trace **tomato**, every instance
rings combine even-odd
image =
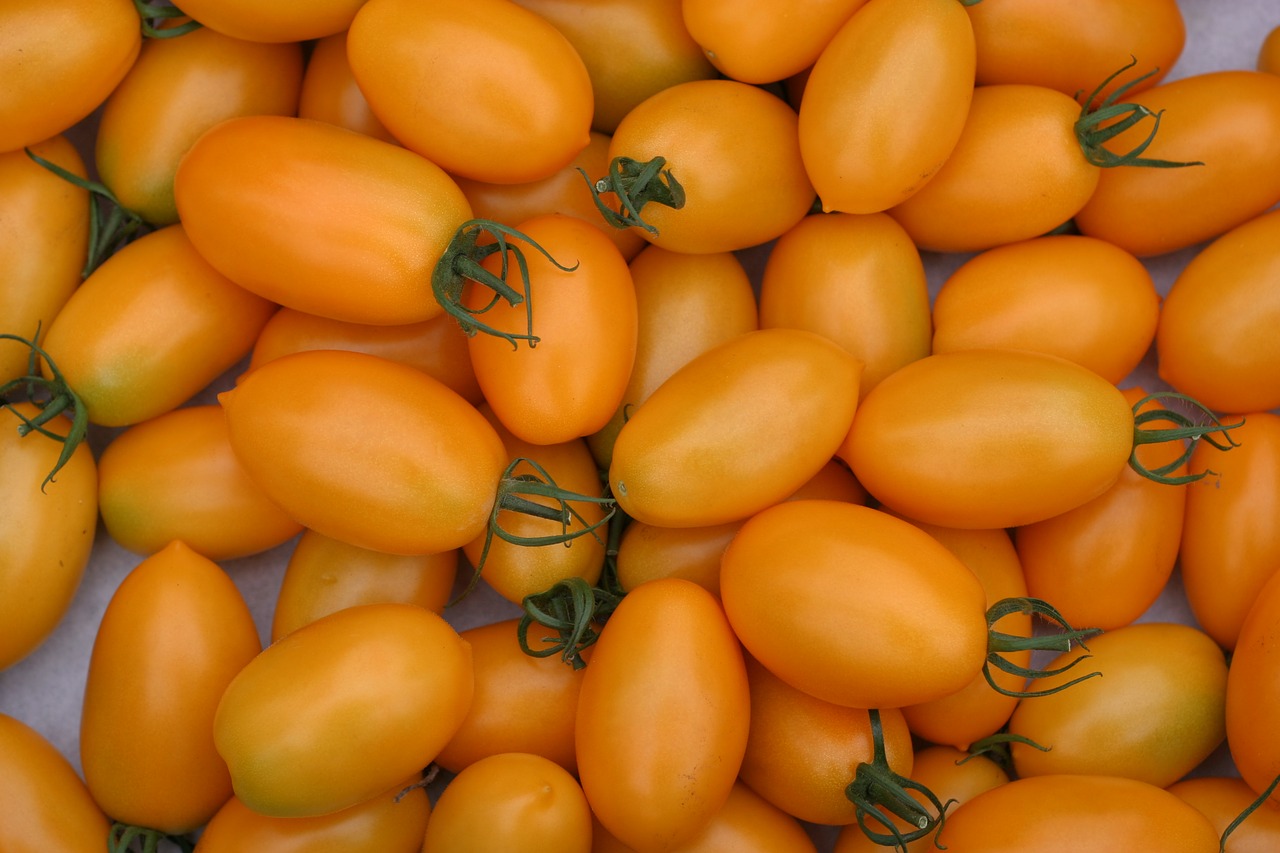
[[[1263,72],[1234,70],[1198,74],[1159,85],[1139,95],[1146,108],[1161,115],[1160,131],[1143,156],[1180,161],[1201,161],[1204,165],[1173,169],[1106,169],[1089,201],[1074,218],[1081,233],[1105,239],[1140,257],[1163,254],[1208,240],[1260,214],[1280,200],[1280,172],[1269,167],[1280,158],[1280,78]],[[1150,129],[1144,123],[1115,137],[1109,147],[1121,152],[1143,140]]]
[[[1074,509],[1016,529],[1015,539],[1030,595],[1052,602],[1070,624],[1111,630],[1133,622],[1154,603],[1167,584],[1177,561],[1189,488],[1200,488],[1154,482],[1126,467],[1115,484],[1099,496]],[[1150,470],[1177,462],[1183,446],[1173,443],[1138,447],[1138,457]],[[1125,399],[1134,405],[1147,394],[1139,387],[1124,390]],[[1172,471],[1171,476],[1184,476],[1189,471],[1185,462]],[[1221,461],[1235,463],[1241,461],[1228,454]]]
[[[249,0],[188,0],[182,8],[185,13],[209,28],[233,37],[250,41],[267,42],[298,42],[327,36],[345,30],[362,4],[363,0],[291,0],[272,4],[269,8],[260,8]]]
[[[68,853],[101,853],[111,825],[68,760],[39,732],[12,716],[0,713],[0,842],[7,853],[36,853],[56,849]]]
[[[929,354],[931,326],[928,289],[923,263],[909,236],[891,217],[880,213],[863,215],[834,213],[806,217],[777,241],[765,264],[760,294],[760,325],[764,328],[782,327],[806,329],[824,335],[842,346],[865,365],[859,390],[862,397],[882,379],[904,364]]]
[[[1280,582],[1275,573],[1258,592],[1241,628],[1232,656],[1226,690],[1226,728],[1228,745],[1240,775],[1259,796],[1280,773],[1280,741],[1273,723],[1280,710],[1280,680],[1276,676],[1278,669],[1275,633],[1280,620]],[[1274,804],[1280,800],[1274,794],[1267,802]]]
[[[1118,627],[1088,641],[1088,647],[1060,655],[1046,666],[1054,669],[1087,655],[1089,669],[1102,673],[1054,694],[1023,697],[1009,722],[1009,731],[1050,749],[1046,752],[1016,741],[1010,745],[1016,773],[1021,777],[1071,773],[1123,776],[1165,788],[1203,762],[1223,741],[1227,663],[1218,644],[1197,628],[1177,623],[1150,622]],[[1078,670],[1038,680],[1037,689],[1049,689],[1079,676]]]
[[[212,730],[215,710],[229,682],[262,650],[253,616],[235,584],[219,566],[176,541],[134,567],[113,594],[98,629],[89,663],[80,730],[80,756],[88,788],[106,813],[117,821],[177,835],[203,826],[231,795],[231,778],[214,745]]]
[[[0,470],[4,470],[7,486],[0,494],[0,540],[6,544],[0,555],[0,620],[6,627],[0,634],[0,671],[26,657],[46,639],[64,617],[82,580],[95,537],[98,507],[96,465],[87,445],[80,445],[55,478],[42,487],[42,482],[58,460],[63,445],[38,434],[18,435],[19,418],[7,410],[0,410]],[[30,419],[38,414],[36,407],[26,402],[14,404],[15,412]],[[54,421],[48,428],[65,434],[71,423]]]
[[[229,768],[236,795],[253,810],[271,817],[306,817],[332,813],[374,797],[429,764],[463,720],[471,700],[473,675],[469,647],[440,616],[413,604],[367,604],[340,610],[286,635],[246,665],[225,690],[213,722],[214,741]]]
[[[1211,825],[1199,812],[1165,790],[1140,781],[1119,777],[1075,775],[1050,775],[1016,780],[978,795],[949,817],[938,841],[951,853],[1075,853],[1084,849],[1096,853],[1131,853],[1136,850],[1158,850],[1164,853],[1211,853],[1218,850],[1218,839]]]
[[[894,708],[938,699],[967,685],[982,669],[987,650],[984,591],[966,565],[932,537],[903,520],[863,506],[833,501],[809,500],[780,503],[749,518],[721,558],[720,591],[726,614],[747,651],[784,682],[830,703],[858,708]]]
[[[1031,6],[1011,0],[985,0],[965,8],[970,17],[977,49],[976,81],[979,85],[1017,83],[1045,86],[1072,96],[1091,90],[1132,58],[1157,72],[1129,90],[1136,93],[1157,84],[1181,56],[1187,31],[1177,0],[1140,0],[1126,3],[1041,1]],[[1117,87],[1114,83],[1102,91],[1104,96]]]
[[[403,148],[321,122],[288,117],[256,116],[226,120],[200,137],[180,163],[173,185],[179,214],[194,245],[209,264],[240,285],[280,304],[336,319],[382,325],[415,323],[441,314],[430,288],[431,274],[454,233],[472,214],[458,186],[439,167]]]
[[[284,356],[252,371],[232,390],[218,396],[228,419],[231,447],[249,475],[275,503],[302,525],[353,545],[398,554],[425,554],[457,548],[479,535],[487,526],[507,457],[500,438],[475,408],[442,384],[414,368],[371,355],[333,350],[317,350]]]
[[[1057,235],[1040,237],[991,249],[963,263],[943,282],[933,306],[933,353],[963,349],[1008,348],[1047,352],[1084,365],[1115,385],[1129,375],[1143,359],[1154,340],[1161,303],[1149,270],[1132,255],[1102,240],[1076,235]]]
[[[372,112],[351,71],[346,52],[346,32],[342,31],[325,37],[315,42],[307,62],[299,94],[297,115],[302,118],[322,121],[391,143],[399,144]]]
[[[1242,625],[1260,590],[1280,567],[1280,533],[1270,521],[1280,512],[1280,415],[1260,412],[1249,414],[1233,432],[1241,445],[1228,454],[1210,456],[1207,448],[1196,448],[1189,463],[1190,471],[1214,470],[1204,481],[1187,486],[1185,519],[1179,553],[1183,587],[1197,623],[1225,649],[1235,648]]]
[[[1168,787],[1169,791],[1194,807],[1207,817],[1219,835],[1254,802],[1258,795],[1242,780],[1235,777],[1208,776],[1184,779]],[[1280,846],[1280,809],[1264,804],[1245,819],[1229,836],[1224,847],[1225,853],[1266,853]]]
[[[741,519],[788,496],[826,464],[848,432],[856,402],[860,364],[839,346],[816,334],[800,330],[774,329],[750,332],[712,348],[678,370],[637,409],[618,434],[608,478],[612,493],[625,513],[647,523],[671,527],[711,525]],[[783,397],[776,390],[783,385],[792,391]]]
[[[1245,222],[1219,237],[1194,256],[1173,281],[1161,311],[1156,343],[1160,377],[1176,389],[1195,397],[1214,410],[1238,413],[1262,411],[1280,407],[1280,344],[1270,332],[1280,320],[1280,301],[1273,283],[1280,281],[1280,211],[1272,211]]]
[[[625,157],[644,163],[660,157],[665,159],[664,169],[684,188],[684,203],[679,209],[654,203],[644,205],[639,217],[653,229],[642,233],[651,243],[676,252],[699,253],[734,251],[768,242],[785,232],[809,211],[815,195],[801,160],[795,112],[781,99],[755,86],[730,80],[697,80],[668,87],[635,106],[619,123],[610,143],[610,158]]]
[[[448,783],[436,803],[427,828],[423,849],[475,853],[499,850],[522,853],[552,850],[568,853],[589,853],[591,848],[591,813],[579,783],[561,766],[541,756],[524,753],[499,753],[481,759],[465,768]]]
[[[873,761],[873,736],[869,713],[863,709],[831,704],[788,685],[752,658],[747,659],[751,699],[750,732],[739,778],[774,807],[802,820],[829,825],[843,825],[857,821],[856,808],[844,791],[854,779],[858,766]],[[889,768],[904,777],[912,773],[911,735],[899,710],[882,711],[883,738]]]
[[[225,417],[217,405],[197,405],[178,409],[131,427],[112,439],[99,459],[99,506],[106,529],[114,541],[137,554],[150,555],[177,539],[210,560],[226,560],[258,553],[281,544],[299,533],[302,527],[268,499],[246,473],[231,450]]]
[[[0,79],[6,80],[0,99],[0,113],[6,117],[0,136],[0,152],[14,151],[62,133],[94,111],[129,71],[139,53],[142,39],[138,14],[129,0],[57,0],[49,5],[37,7],[22,3],[6,3],[0,13]]]
[[[522,752],[540,755],[572,772],[576,771],[575,718],[584,670],[566,666],[557,656],[535,657],[521,650],[517,632],[519,619],[506,619],[464,630],[460,635],[472,647],[475,687],[471,706],[461,725],[436,758],[436,763],[454,773],[487,756],[505,752]],[[538,638],[538,627],[532,626],[527,640],[534,651],[548,648]],[[585,660],[590,660],[591,646],[582,652]]]
[[[897,205],[932,179],[959,140],[973,92],[975,49],[971,25],[963,7],[954,0],[871,0],[858,8],[833,36],[811,68],[800,107],[799,138],[804,164],[826,211],[873,214]]]
[[[348,31],[347,51],[351,69],[374,114],[399,141],[449,172],[482,181],[512,184],[542,179],[567,164],[588,142],[593,102],[590,76],[574,46],[548,21],[508,0],[452,0],[424,5],[411,0],[367,0],[356,15]]]
[[[1278,25],[1267,33],[1260,46],[1256,66],[1259,71],[1275,74],[1280,74],[1280,25]]]
[[[304,531],[289,557],[275,604],[271,633],[273,642],[299,628],[335,611],[356,605],[395,602],[416,605],[438,613],[442,612],[453,588],[458,562],[458,552],[454,550],[419,556],[400,556],[356,547],[311,531]]]
[[[971,528],[1010,527],[1042,520],[1078,506],[1102,493],[1117,480],[1134,445],[1134,416],[1122,394],[1112,384],[1079,365],[1045,354],[1011,350],[969,350],[935,355],[910,363],[883,381],[862,401],[841,454],[864,487],[887,506],[911,518],[948,527]]]
[[[612,834],[641,853],[668,848],[693,838],[725,804],[740,768],[748,734],[749,693],[741,649],[716,599],[698,585],[679,579],[661,579],[640,586],[623,598],[602,630],[583,678],[576,717],[576,744],[579,778],[593,812]]]
[[[58,311],[79,285],[88,247],[89,219],[88,192],[46,170],[20,150],[0,154],[0,184],[6,188],[0,196],[0,266],[7,271],[5,288],[0,288],[0,331],[30,340],[47,331]],[[32,152],[81,177],[86,177],[85,164],[73,145],[65,137],[57,136],[31,145]],[[28,373],[29,349],[16,341],[0,340],[0,384]]]
[[[45,339],[44,350],[82,400],[92,422],[106,426],[126,426],[163,414],[187,401],[248,353],[256,336],[275,308],[272,304],[227,280],[201,258],[180,223],[148,234],[114,254],[79,287],[58,314]]]
[[[223,806],[203,830],[195,848],[200,853],[230,853],[247,849],[269,853],[315,853],[319,851],[373,849],[387,853],[419,853],[430,812],[430,807],[425,787],[407,788],[416,778],[371,799],[329,815],[307,818],[277,818],[258,814],[234,797]]]
[[[832,0],[806,4],[802,14],[796,14],[796,10],[768,2],[742,3],[727,3],[722,0],[686,0],[681,4],[684,22],[690,34],[702,47],[708,58],[724,75],[744,82],[762,84],[782,80],[812,65],[838,30],[867,0]]]
[[[468,340],[471,359],[480,388],[496,416],[513,434],[532,444],[561,443],[593,433],[606,424],[619,403],[634,362],[637,334],[636,296],[628,266],[616,246],[595,227],[577,217],[551,213],[520,223],[516,228],[527,237],[518,239],[528,266],[528,299],[518,306],[500,301],[477,319],[500,331],[521,334],[529,327],[536,338],[525,345],[491,334],[474,334]],[[463,294],[463,306],[479,312],[492,300],[492,291],[474,285]],[[496,275],[503,264],[516,263],[503,251],[486,258],[484,266]],[[550,258],[530,245],[531,240],[550,253]]]
[[[814,844],[800,824],[793,818],[771,804],[739,781],[733,787],[725,804],[700,833],[689,841],[670,849],[674,853],[815,853]]]

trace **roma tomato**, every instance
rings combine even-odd
[[[592,117],[593,96],[589,74],[574,46],[548,21],[508,0],[451,0],[425,5],[409,0],[367,0],[356,15],[348,31],[347,52],[351,69],[373,112],[399,141],[451,173],[493,183],[517,183],[543,179],[567,164],[587,143]]]
[[[1226,690],[1226,729],[1228,745],[1241,777],[1259,796],[1280,773],[1280,737],[1272,724],[1280,710],[1280,681],[1275,674],[1280,671],[1277,655],[1280,646],[1275,639],[1280,616],[1280,574],[1273,574],[1270,580],[1260,589],[1240,631],[1232,656]],[[1271,806],[1280,802],[1280,798],[1273,794],[1268,801]]]
[[[748,737],[749,693],[741,649],[716,599],[698,585],[679,579],[663,579],[642,585],[622,599],[601,632],[583,678],[576,717],[576,745],[579,775],[592,811],[614,836],[641,853],[668,849],[697,835],[725,804],[738,774]]]
[[[739,781],[733,787],[725,804],[701,832],[689,841],[670,849],[672,853],[817,853],[814,844],[799,822],[761,797]]]
[[[228,686],[218,706],[211,730],[219,753],[227,762],[236,795],[255,812],[278,817],[309,817],[332,813],[375,797],[429,764],[460,724],[471,702],[473,681],[470,648],[440,616],[415,605],[388,603],[345,608],[288,634],[246,665]]]
[[[1194,807],[1208,818],[1219,835],[1253,804],[1259,795],[1238,777],[1204,776],[1184,779],[1170,786],[1166,789]],[[1280,847],[1280,810],[1268,803],[1252,812],[1227,838],[1223,853],[1267,853]]]
[[[640,406],[619,432],[609,472],[611,490],[621,508],[632,517],[651,524],[670,527],[706,526],[742,519],[788,496],[824,467],[846,435],[857,403],[860,362],[833,342],[814,333],[786,328],[749,332],[709,350],[679,369]],[[792,389],[786,396],[777,394],[779,386]]]
[[[80,729],[80,757],[89,789],[104,811],[117,821],[173,834],[185,833],[204,825],[231,796],[231,778],[213,743],[213,715],[228,684],[262,649],[251,612],[235,584],[218,565],[176,541],[134,567],[113,594],[97,632],[89,664]]]
[[[16,403],[13,412],[0,408],[0,469],[5,472],[7,487],[0,492],[0,540],[6,544],[0,554],[0,620],[6,627],[0,634],[0,671],[26,657],[45,640],[63,618],[81,582],[95,538],[98,507],[96,465],[87,445],[81,444],[55,478],[42,487],[42,483],[62,453],[62,445],[39,434],[19,435],[20,417],[34,418],[40,411],[29,403]],[[60,419],[47,426],[55,431],[71,429],[70,422]]]
[[[7,853],[34,853],[56,850],[72,853],[101,853],[111,825],[69,761],[39,732],[12,716],[0,713],[0,844]]]
[[[269,8],[260,8],[250,0],[191,0],[182,7],[185,13],[209,28],[239,39],[261,42],[298,42],[323,37],[346,30],[364,0],[289,0],[272,4]]]
[[[825,210],[852,213],[876,213],[897,205],[928,183],[946,160],[960,137],[973,92],[975,49],[970,21],[962,5],[954,0],[870,0],[855,11],[833,36],[811,68],[799,110],[799,141],[804,164]]]
[[[317,40],[307,61],[299,95],[297,115],[302,118],[326,122],[394,144],[399,144],[372,112],[351,71],[346,52],[346,30]]]

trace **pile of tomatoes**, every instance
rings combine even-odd
[[[1187,68],[1189,5],[1167,0],[859,0],[806,4],[710,0],[448,0],[184,1],[57,0],[0,8],[0,471],[0,851],[105,850],[649,853],[934,850],[974,853],[1280,849],[1280,524],[1280,20],[1261,21],[1224,71]]]

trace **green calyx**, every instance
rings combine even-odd
[[[160,841],[166,840],[177,846],[184,853],[193,853],[196,844],[185,835],[170,835],[157,830],[115,822],[110,828],[107,841],[107,853],[132,853],[136,851],[143,853],[158,853]]]
[[[35,341],[39,335],[39,329],[34,339],[30,340],[8,333],[0,334],[0,340],[13,340],[30,348],[27,376],[16,378],[0,386],[0,408],[10,409],[22,422],[18,428],[19,435],[24,437],[34,432],[62,444],[62,450],[52,469],[41,483],[42,492],[55,477],[87,435],[89,423],[87,410],[81,399],[70,386],[49,356]],[[23,390],[25,398],[40,410],[36,416],[28,417],[14,408],[10,396],[19,390]],[[71,426],[65,435],[56,432],[48,426],[57,417],[64,414],[71,418]],[[50,377],[41,376],[39,362],[42,358],[49,371]]]
[[[532,348],[540,339],[534,334],[528,262],[523,250],[509,241],[519,240],[534,248],[558,268],[566,272],[576,270],[577,264],[565,266],[556,261],[544,248],[522,232],[491,220],[473,219],[462,224],[434,268],[432,278],[432,288],[435,297],[444,310],[456,319],[464,332],[470,336],[480,332],[507,340],[515,349],[523,339]],[[513,306],[525,304],[526,327],[522,332],[501,331],[477,319],[501,301]],[[492,290],[492,298],[480,308],[471,308],[463,304],[463,295],[467,282]],[[501,268],[496,276],[482,265],[484,259],[495,253],[501,253]],[[520,290],[513,287],[507,281],[512,257],[519,272]],[[493,242],[481,244],[480,239],[486,235],[492,236]]]
[[[1094,107],[1093,105],[1104,89],[1119,76],[1137,64],[1137,59],[1133,58],[1131,62],[1107,77],[1083,102],[1082,111],[1074,126],[1081,148],[1088,162],[1103,168],[1130,166],[1157,168],[1178,168],[1204,164],[1199,161],[1181,162],[1141,157],[1153,140],[1159,127],[1161,115],[1140,104],[1118,102],[1135,86],[1157,73],[1155,69],[1120,86]],[[1143,141],[1124,154],[1116,154],[1104,147],[1106,143],[1148,117],[1154,118],[1150,132]]]
[[[665,168],[665,158],[659,156],[644,162],[618,156],[611,161],[607,176],[594,181],[582,169],[578,170],[587,182],[595,205],[609,224],[616,228],[639,227],[652,234],[658,234],[657,229],[641,218],[641,211],[646,204],[653,203],[677,209],[685,205],[685,193],[683,187],[671,172]],[[613,192],[619,200],[619,210],[615,211],[606,205],[600,197],[605,192]]]
[[[167,39],[181,36],[200,28],[203,24],[192,19],[172,27],[164,28],[160,26],[164,21],[188,16],[174,5],[163,5],[142,0],[132,0],[141,20],[142,34],[147,38]]]
[[[1239,445],[1230,434],[1230,430],[1243,426],[1244,420],[1229,424],[1222,423],[1210,409],[1187,395],[1171,391],[1148,394],[1133,405],[1135,427],[1134,436],[1134,448],[1129,459],[1129,465],[1143,477],[1167,485],[1181,485],[1194,482],[1216,472],[1208,470],[1199,473],[1171,476],[1173,472],[1189,460],[1197,444],[1202,440],[1219,450],[1226,451]],[[1147,467],[1138,459],[1137,450],[1141,445],[1188,439],[1184,452],[1171,462],[1153,469]],[[1166,408],[1141,411],[1143,405],[1154,400],[1178,400],[1197,410],[1208,418],[1208,424],[1198,424],[1185,414]],[[1172,427],[1152,428],[1147,425],[1155,422],[1172,423]]]
[[[1090,657],[1086,655],[1076,658],[1060,668],[1040,669],[1019,666],[1003,656],[1011,652],[1042,650],[1046,651],[1068,652],[1074,643],[1087,650],[1085,640],[1102,633],[1099,628],[1074,629],[1055,608],[1043,600],[1025,597],[1003,599],[990,606],[986,615],[988,630],[988,654],[982,670],[988,684],[998,692],[1011,697],[1021,698],[1051,695],[1090,678],[1102,675],[1096,671],[1078,677],[1052,688],[1041,690],[1009,690],[996,682],[991,671],[992,667],[1013,675],[1032,680],[1064,674]],[[995,631],[995,624],[1006,616],[1015,613],[1039,616],[1057,625],[1062,630],[1056,633],[1025,637]]]

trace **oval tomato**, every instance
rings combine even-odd
[[[814,843],[797,821],[739,782],[734,785],[725,804],[701,832],[689,841],[671,849],[671,853],[815,853]]]
[[[1280,665],[1277,661],[1276,627],[1280,621],[1280,573],[1276,573],[1260,589],[1242,625],[1232,656],[1226,690],[1226,734],[1232,757],[1241,776],[1259,796],[1280,773],[1280,738],[1273,723],[1280,711],[1280,680],[1275,676]],[[1270,805],[1280,802],[1280,798],[1274,794],[1267,800]]]
[[[297,117],[326,122],[394,144],[399,144],[372,112],[351,71],[346,52],[347,35],[345,30],[322,38],[315,42],[307,62],[299,94]]]
[[[236,38],[260,42],[298,42],[322,37],[346,30],[364,0],[290,0],[274,3],[269,8],[260,8],[250,0],[191,0],[182,7],[185,13],[209,28]]]

